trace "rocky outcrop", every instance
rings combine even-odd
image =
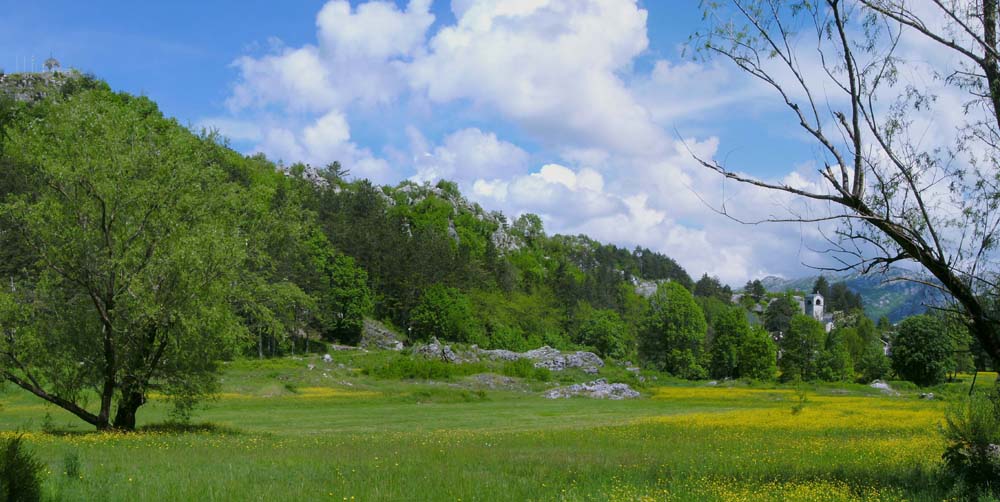
[[[28,102],[36,102],[44,100],[48,95],[58,92],[69,80],[81,77],[80,73],[74,70],[67,72],[41,72],[4,74],[0,75],[0,94],[5,94],[17,101]]]
[[[478,353],[479,356],[485,359],[496,361],[513,361],[518,360],[524,357],[523,354],[503,349],[483,350],[473,346],[473,350]]]
[[[553,371],[560,371],[571,368],[578,368],[588,373],[597,373],[600,367],[604,367],[604,363],[595,353],[579,351],[571,353],[564,353],[556,349],[546,346],[523,353],[525,358],[535,361],[534,366],[541,368],[546,368]]]
[[[521,353],[501,349],[485,350],[473,347],[473,351],[481,358],[496,361],[513,361],[521,359],[528,359],[534,361],[534,366],[540,368],[546,368],[552,371],[561,371],[572,368],[578,368],[588,373],[595,374],[604,364],[600,357],[593,353],[581,351],[565,353],[548,346]]]
[[[427,184],[419,184],[412,182],[405,182],[394,190],[394,197],[400,200],[393,202],[412,206],[416,206],[429,197],[435,197],[449,203],[452,207],[452,214],[449,218],[447,232],[450,238],[457,243],[461,240],[456,227],[455,218],[464,213],[472,215],[478,221],[492,224],[496,227],[488,236],[494,247],[501,254],[516,251],[522,246],[520,239],[511,233],[506,219],[500,212],[487,212],[478,204],[470,201],[455,191],[445,189],[441,186],[434,186]]]
[[[544,397],[551,399],[569,398],[576,396],[581,396],[590,398],[618,400],[631,399],[640,397],[640,393],[630,388],[627,384],[621,383],[616,383],[610,384],[604,379],[599,379],[594,381],[585,383],[556,388],[545,392]]]
[[[502,349],[483,350],[474,345],[468,350],[455,350],[449,345],[445,345],[436,338],[432,338],[429,343],[415,345],[412,350],[414,355],[418,355],[429,359],[436,359],[452,363],[477,362],[481,360],[498,361],[516,361],[522,359],[533,361],[533,366],[537,368],[544,368],[554,371],[562,371],[568,369],[576,368],[591,374],[596,374],[604,364],[603,360],[594,353],[582,351],[570,352],[563,352],[547,346],[521,353]]]
[[[442,343],[434,336],[428,344],[417,345],[413,347],[413,354],[424,357],[428,359],[435,359],[451,363],[462,362],[458,356],[450,346],[441,344]]]
[[[881,390],[883,393],[891,395],[898,395],[898,392],[891,388],[891,387],[887,382],[880,380],[874,380],[869,386],[872,388]]]
[[[403,349],[403,345],[396,333],[377,321],[365,319],[363,325],[362,337],[358,345],[362,348],[372,350],[391,350],[398,351]]]
[[[519,250],[521,246],[520,241],[510,233],[506,225],[501,224],[491,235],[490,238],[493,245],[497,250],[513,252]],[[496,214],[490,213],[490,216],[497,221],[501,221],[498,213]]]
[[[470,380],[476,388],[496,390],[521,390],[525,386],[519,380],[511,377],[489,373],[473,375]]]
[[[632,280],[636,294],[637,294],[645,298],[651,297],[656,291],[661,281],[645,280],[634,278]]]

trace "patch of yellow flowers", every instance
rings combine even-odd
[[[366,398],[377,397],[382,394],[372,391],[346,389],[327,387],[305,387],[297,389],[297,396],[301,398],[308,399],[337,398]]]

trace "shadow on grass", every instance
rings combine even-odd
[[[146,433],[185,434],[206,434],[229,435],[243,435],[244,432],[232,426],[224,425],[208,422],[191,423],[185,422],[167,421],[165,422],[149,424],[137,428],[137,432]]]
[[[139,427],[134,431],[113,430],[107,431],[101,431],[92,429],[82,430],[51,428],[41,432],[44,434],[56,437],[83,437],[96,434],[119,433],[125,435],[132,433],[147,433],[170,434],[213,434],[227,436],[245,435],[243,431],[234,427],[209,422],[187,423],[172,421],[165,422],[149,424]]]

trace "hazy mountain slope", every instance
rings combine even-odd
[[[946,301],[940,292],[931,287],[906,280],[897,279],[911,279],[930,280],[923,274],[899,268],[893,268],[888,275],[862,275],[857,273],[837,274],[824,274],[830,283],[844,281],[851,290],[861,294],[866,313],[875,319],[885,315],[893,322],[897,322],[903,318],[925,312],[929,305],[940,305]],[[819,275],[793,279],[785,279],[771,276],[761,280],[768,291],[779,292],[794,290],[809,292]]]

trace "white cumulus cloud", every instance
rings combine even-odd
[[[642,245],[674,257],[694,275],[708,272],[734,284],[767,273],[794,273],[800,263],[821,261],[800,241],[817,237],[819,230],[788,225],[743,226],[713,212],[710,206],[753,221],[790,209],[809,210],[788,197],[727,182],[693,161],[688,150],[709,159],[719,150],[719,140],[709,133],[699,139],[675,140],[671,130],[677,123],[698,120],[702,129],[719,112],[760,99],[760,87],[720,65],[659,59],[648,72],[634,69],[649,47],[646,9],[666,7],[636,0],[451,0],[454,21],[436,26],[430,0],[351,2],[331,0],[316,14],[315,41],[295,48],[274,40],[267,54],[240,57],[232,64],[239,74],[227,102],[231,115],[202,121],[286,163],[303,161],[318,165],[338,160],[355,175],[381,182],[453,180],[485,206],[515,216],[528,211],[542,215],[549,232],[582,233],[627,247]],[[804,166],[783,179],[802,186],[816,183],[816,175]],[[385,138],[371,139],[386,117]]]
[[[654,150],[662,146],[663,132],[653,124],[649,112],[636,101],[619,75],[647,48],[646,13],[634,0],[485,0],[453,4],[458,23],[441,29],[429,42],[428,55],[416,59],[406,68],[412,86],[425,92],[437,104],[466,99],[494,110],[529,129],[536,136],[550,143],[579,146],[599,146],[618,151],[633,152]]]

